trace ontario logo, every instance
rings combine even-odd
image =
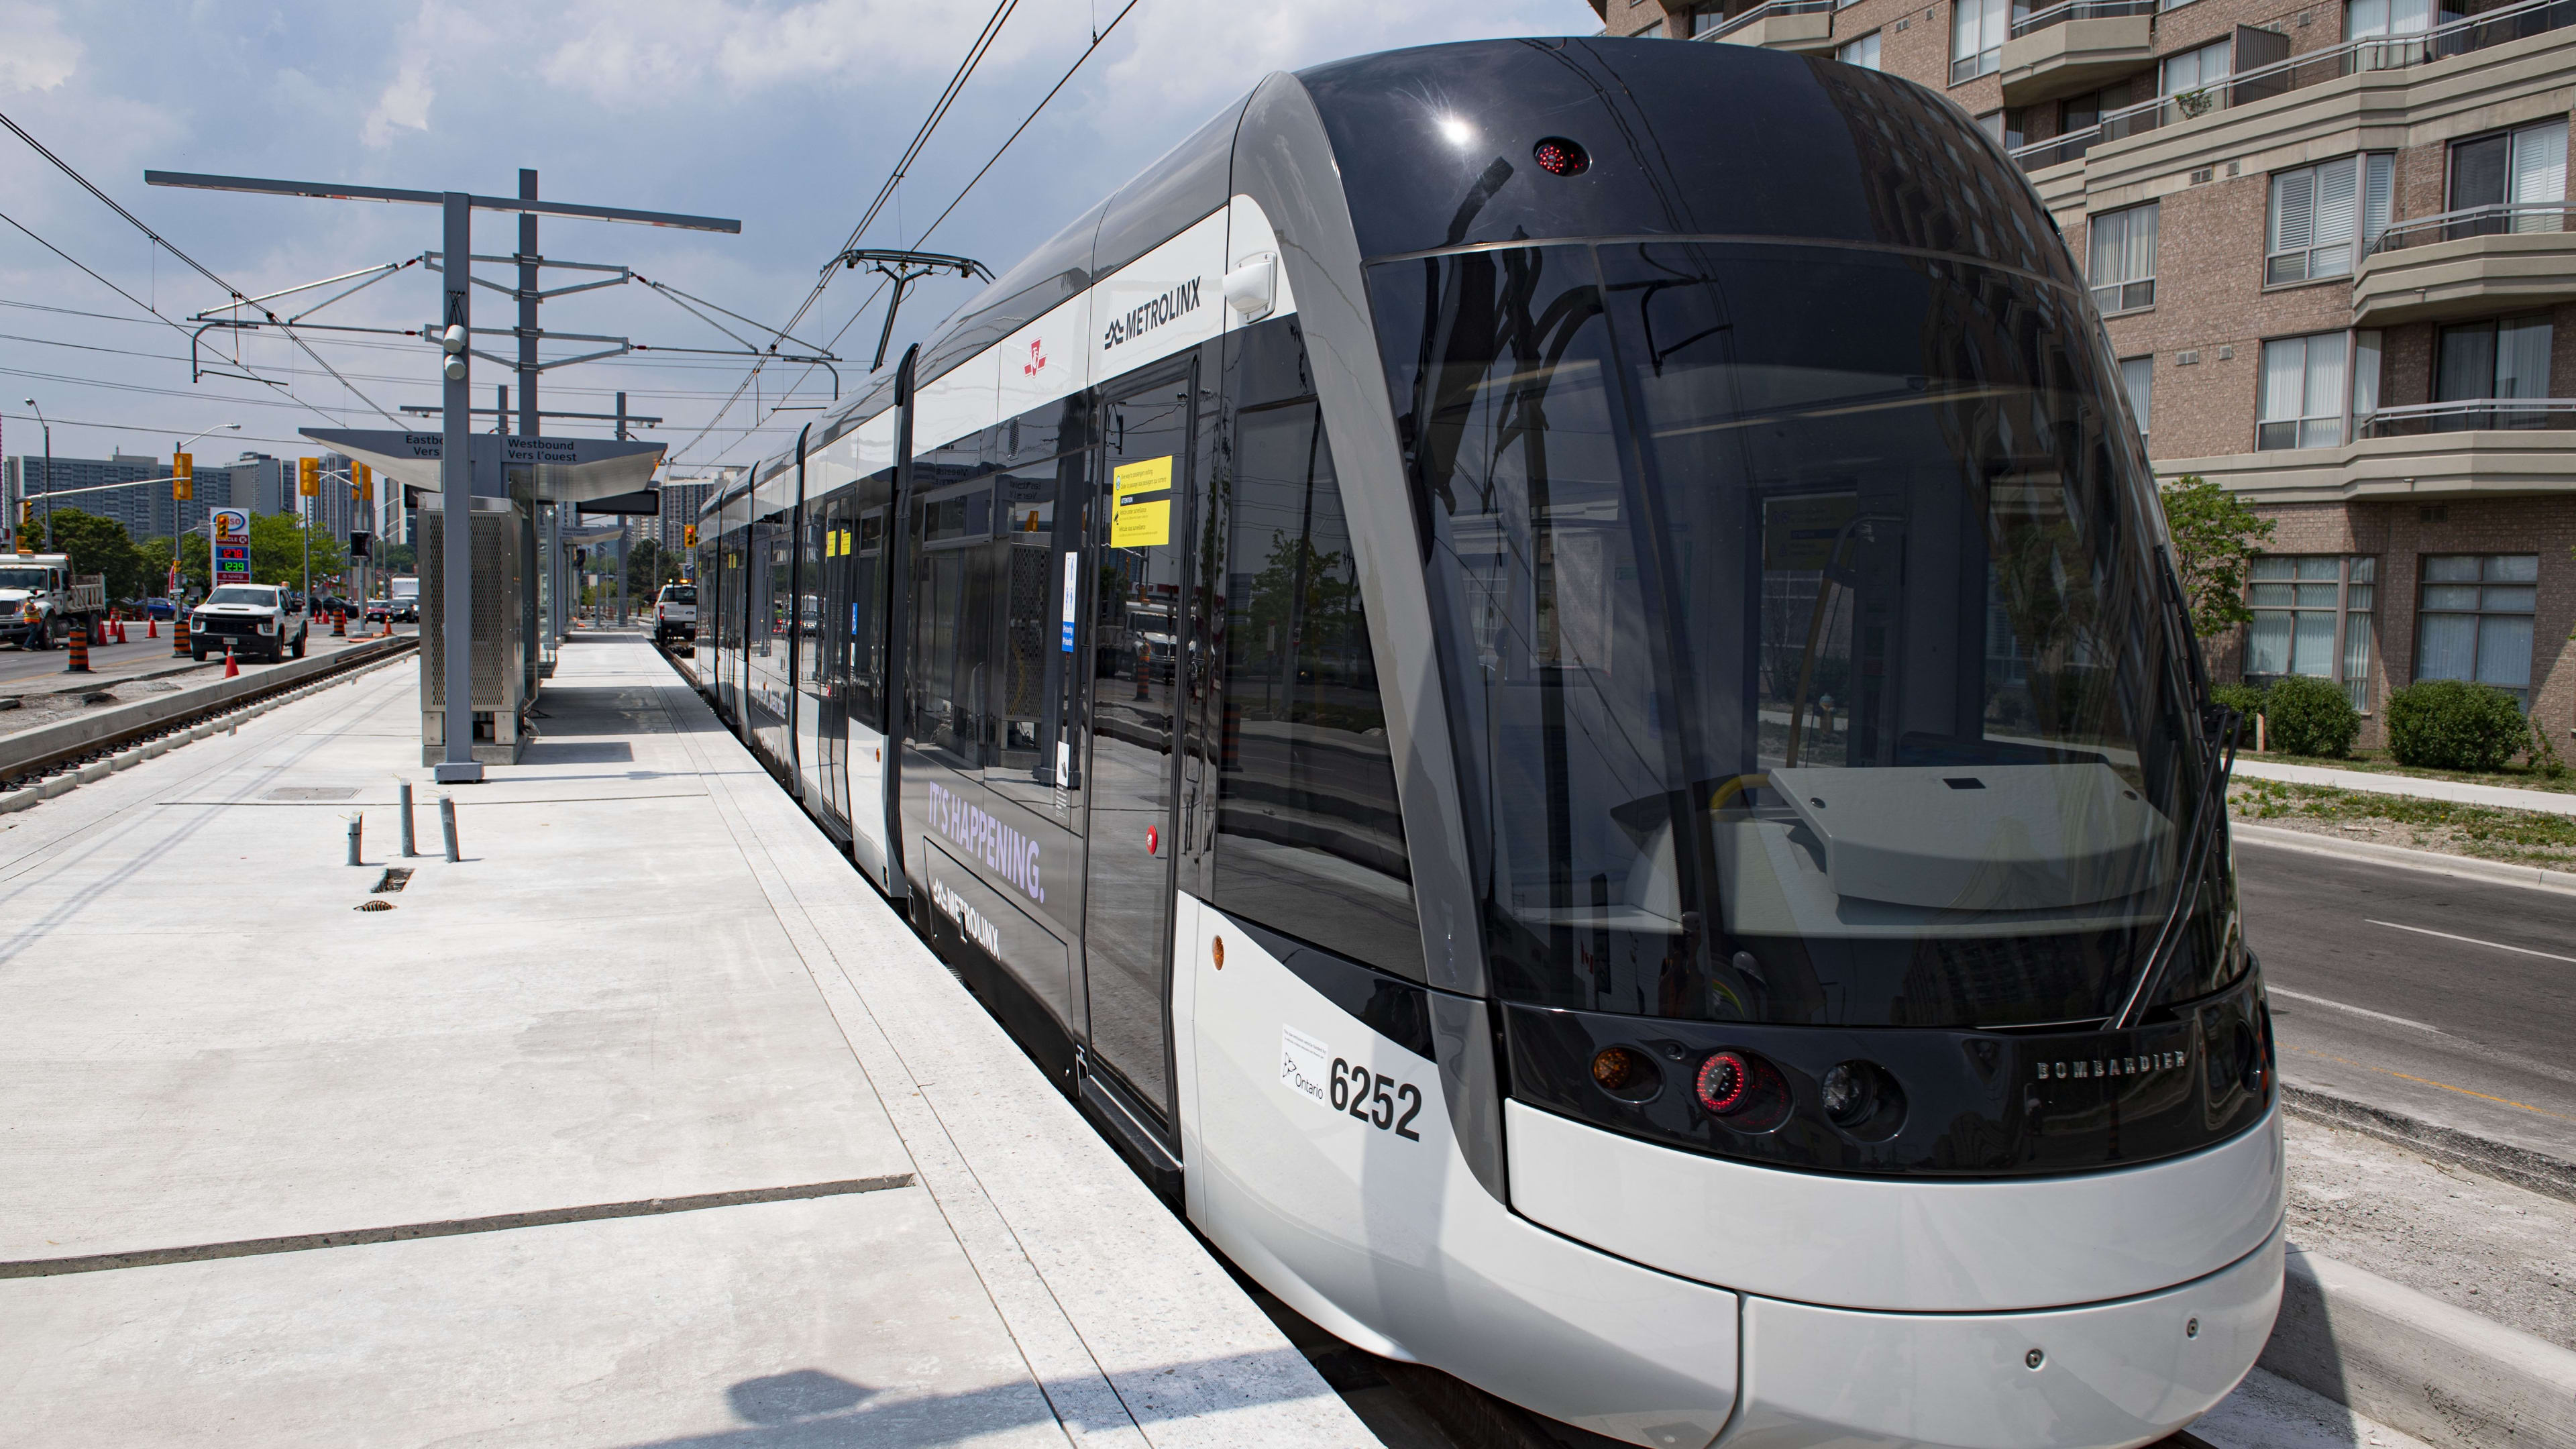
[[[1047,366],[1048,360],[1043,351],[1043,339],[1033,339],[1029,345],[1029,359],[1023,366],[1024,375],[1033,377],[1037,375]]]
[[[2037,1062],[2036,1075],[2039,1080],[2060,1080],[2117,1077],[2136,1077],[2180,1068],[2187,1064],[2187,1053],[2182,1051],[2165,1051],[2147,1054]]]

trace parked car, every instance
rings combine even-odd
[[[289,607],[289,592],[274,585],[225,585],[217,587],[190,617],[191,656],[200,661],[229,647],[238,656],[278,661],[288,656],[305,657],[310,631],[309,620]]]
[[[170,619],[175,617],[179,607],[173,599],[166,597],[154,597],[143,600],[143,606],[150,617],[154,619]]]

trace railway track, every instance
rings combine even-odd
[[[17,809],[23,791],[42,799],[137,761],[137,752],[159,753],[190,733],[269,707],[284,697],[417,652],[418,636],[399,636],[375,645],[354,647],[323,658],[273,667],[261,674],[224,682],[238,687],[218,690],[209,698],[202,689],[127,704],[0,739],[0,800]]]

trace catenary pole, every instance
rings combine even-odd
[[[439,782],[478,782],[483,774],[472,753],[470,561],[471,533],[471,346],[453,353],[443,364],[443,434],[441,456],[444,702],[444,760],[433,771]],[[471,328],[471,196],[465,192],[443,194],[444,247],[442,328]]]

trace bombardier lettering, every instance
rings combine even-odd
[[[2186,1064],[2186,1054],[2178,1050],[2145,1054],[2051,1062],[2043,1061],[2036,1064],[2038,1077],[2043,1080],[2055,1080],[2137,1076],[2176,1068]]]
[[[935,782],[929,785],[931,825],[939,832],[1038,903],[1045,901],[1039,844]]]
[[[1110,350],[1197,309],[1201,300],[1201,279],[1193,278],[1111,320],[1104,332],[1103,351]]]

